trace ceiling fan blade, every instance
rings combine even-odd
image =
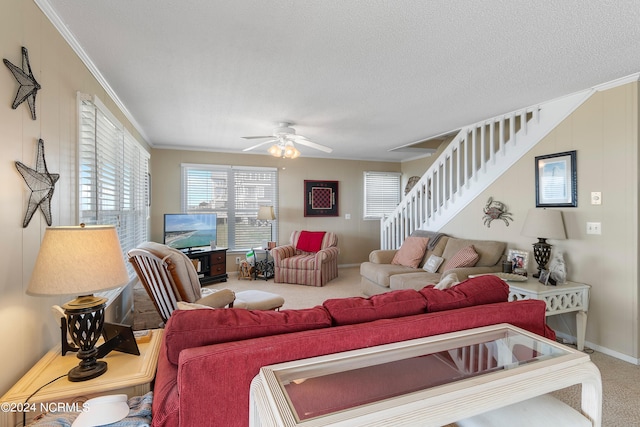
[[[242,151],[246,152],[267,144],[270,143],[278,141],[276,139],[272,139],[260,143],[256,145],[243,149]]]
[[[313,142],[304,137],[300,135],[296,135],[295,139],[294,137],[296,143],[328,153],[330,153],[333,151],[332,148]]]
[[[270,136],[247,136],[241,137],[244,139],[260,139],[269,138],[273,138],[273,135],[268,135]]]

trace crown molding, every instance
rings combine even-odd
[[[144,139],[146,143],[152,146],[148,138],[137,121],[129,111],[89,56],[87,54],[73,34],[69,30],[48,0],[34,0],[35,3],[74,51],[96,79],[116,105]]]

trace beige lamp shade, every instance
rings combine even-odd
[[[46,229],[45,233],[27,291],[31,295],[87,295],[100,291],[116,288],[127,284],[129,279],[115,226],[82,226],[51,227]]]
[[[274,206],[260,206],[257,216],[258,221],[259,220],[275,220]]]
[[[521,233],[524,236],[557,240],[566,239],[566,235],[561,211],[557,210],[543,209],[539,209],[533,208],[528,211]]]

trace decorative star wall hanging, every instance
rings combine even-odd
[[[26,183],[31,190],[27,211],[23,223],[23,228],[27,227],[38,207],[44,216],[48,225],[52,226],[51,203],[51,199],[53,195],[55,185],[59,178],[59,174],[55,174],[49,173],[46,164],[44,153],[44,141],[39,138],[38,145],[38,151],[35,171],[17,160],[15,163],[17,169],[24,179]]]
[[[12,109],[17,109],[18,106],[26,100],[28,104],[31,114],[33,120],[36,120],[36,97],[37,91],[42,88],[35,79],[31,70],[27,49],[22,46],[22,68],[17,67],[6,59],[2,60],[12,73],[19,84],[19,87],[12,105]]]

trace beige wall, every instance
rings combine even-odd
[[[569,271],[569,280],[591,284],[592,288],[586,340],[624,356],[638,357],[638,208],[638,83],[633,83],[596,94],[577,110],[444,228],[444,232],[459,236],[506,241],[509,248],[531,251],[535,239],[519,235],[528,209],[535,207],[534,176],[534,156],[573,150],[577,150],[578,195],[578,208],[562,208],[568,240],[550,241],[555,250],[564,251]],[[489,197],[507,204],[514,220],[508,228],[500,221],[494,221],[489,229],[483,226],[483,206]],[[556,330],[575,336],[575,323],[573,314],[550,317],[550,323]],[[602,223],[602,235],[586,235],[586,221]],[[591,191],[602,191],[602,206],[590,205]],[[535,267],[531,255],[530,272]]]
[[[151,239],[162,242],[163,220],[163,213],[180,212],[181,182],[180,175],[182,163],[254,166],[274,167],[278,168],[279,189],[279,211],[278,216],[279,228],[278,243],[287,243],[291,232],[299,229],[332,231],[338,233],[338,245],[340,249],[339,264],[344,265],[361,263],[367,259],[370,251],[379,247],[379,221],[363,220],[363,171],[400,171],[400,163],[321,159],[302,157],[292,160],[287,160],[266,155],[242,154],[153,149],[151,158],[152,180],[152,198]],[[339,217],[304,217],[303,210],[304,193],[303,182],[307,180],[330,180],[339,181]],[[228,271],[235,271],[235,255],[229,254],[227,265]],[[352,219],[346,219],[345,214],[350,214]]]
[[[10,107],[19,85],[3,63],[0,72],[0,156],[3,160],[0,175],[2,186],[0,201],[0,254],[0,332],[5,348],[0,353],[0,396],[41,357],[60,340],[59,330],[50,311],[51,305],[65,303],[70,298],[50,298],[27,296],[25,293],[44,231],[47,225],[40,211],[36,212],[28,227],[23,229],[22,224],[30,192],[13,164],[20,161],[31,167],[35,167],[38,137],[45,141],[45,158],[50,172],[61,174],[55,189],[52,206],[53,225],[76,225],[76,205],[77,183],[76,177],[77,119],[76,92],[96,94],[133,134],[137,135],[96,80],[36,5],[31,0],[3,0],[0,4],[0,51],[2,56],[17,66],[21,66],[21,46],[28,48],[32,71],[43,88],[38,92],[36,102],[37,120],[32,120],[26,102],[14,110]]]

